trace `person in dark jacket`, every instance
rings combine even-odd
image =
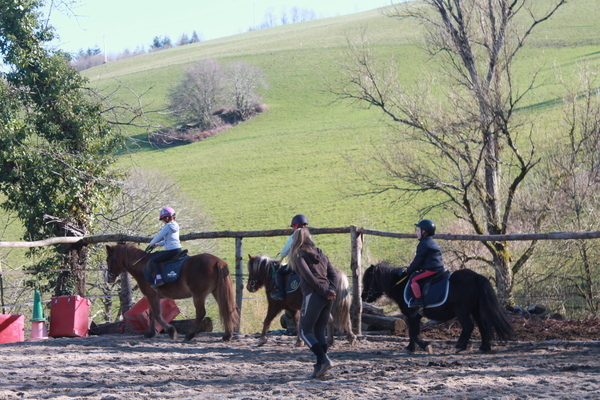
[[[436,227],[432,220],[424,219],[415,224],[418,243],[415,257],[406,271],[408,276],[418,271],[422,271],[412,278],[411,288],[417,301],[414,305],[417,307],[424,307],[423,303],[419,281],[436,273],[444,270],[444,265],[440,248],[432,238],[435,234]]]
[[[325,254],[314,245],[308,229],[297,229],[293,235],[293,240],[289,257],[292,270],[299,275],[303,299],[301,311],[299,335],[317,358],[317,362],[314,366],[313,378],[321,377],[334,366],[327,354],[326,326],[329,320],[333,303],[336,298],[336,271]]]

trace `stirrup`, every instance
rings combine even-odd
[[[270,295],[271,298],[275,300],[278,300],[283,301],[285,298],[281,292],[271,292]]]
[[[156,280],[153,285],[151,285],[152,288],[156,288],[164,285],[165,284],[164,280],[160,279],[161,280]]]

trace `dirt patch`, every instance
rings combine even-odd
[[[43,341],[0,344],[0,355],[4,366],[0,371],[0,399],[79,399],[100,400],[165,398],[174,399],[402,399],[424,398],[431,399],[596,399],[600,390],[600,344],[598,340],[598,321],[537,321],[521,319],[515,326],[519,341],[494,344],[495,354],[475,354],[479,344],[474,340],[470,349],[463,354],[453,354],[457,329],[451,324],[425,327],[425,337],[434,339],[434,354],[418,353],[411,355],[405,353],[406,338],[397,336],[363,335],[355,348],[339,339],[329,353],[336,366],[322,379],[308,379],[314,358],[306,347],[294,348],[295,337],[272,334],[266,346],[258,347],[256,335],[238,335],[229,343],[222,343],[219,333],[203,334],[192,342],[171,341],[164,335],[147,340],[138,335],[105,335],[86,338],[62,338]]]
[[[561,321],[549,319],[538,318],[533,317],[510,317],[510,321],[515,331],[517,341],[542,341],[561,340],[570,341],[593,340],[600,340],[600,319],[574,320],[565,320]],[[456,320],[440,324],[423,325],[423,337],[427,339],[450,340],[456,340],[460,334],[461,330],[460,326]],[[479,340],[479,333],[476,327],[472,337]]]

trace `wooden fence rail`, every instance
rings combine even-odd
[[[362,303],[360,297],[362,289],[362,272],[361,268],[363,240],[363,235],[370,235],[403,239],[412,239],[417,237],[412,233],[396,233],[372,230],[353,226],[348,227],[328,228],[309,228],[311,235],[328,234],[350,234],[351,248],[351,257],[350,266],[352,273],[353,294],[352,315],[352,324],[356,334],[361,334]],[[244,286],[243,279],[243,238],[256,237],[288,236],[293,233],[293,229],[280,229],[276,230],[256,231],[225,231],[192,233],[180,236],[181,241],[204,239],[235,238],[236,301],[241,313]],[[525,234],[495,235],[470,235],[436,234],[436,239],[443,240],[466,241],[492,241],[496,242],[507,241],[567,240],[572,239],[600,239],[600,230],[591,232],[560,232]],[[149,243],[153,237],[132,236],[121,234],[109,234],[104,235],[81,237],[57,237],[31,242],[0,242],[0,248],[26,248],[46,246],[60,244],[72,244],[80,242],[86,244],[110,243],[115,242]]]

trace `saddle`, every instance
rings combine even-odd
[[[449,279],[452,274],[447,270],[445,269],[420,281],[422,297],[424,308],[431,308],[443,305],[447,299],[449,291]],[[421,271],[412,274],[404,290],[404,299],[409,307],[413,308],[415,299],[411,286],[413,277]]]
[[[288,281],[287,279],[285,290],[286,294],[290,294],[295,292],[296,291],[300,288],[300,278],[296,273],[292,272],[288,274]]]
[[[165,283],[168,283],[176,281],[179,278],[182,266],[186,259],[190,257],[187,249],[183,249],[173,257],[165,262],[159,263],[162,271],[162,276]],[[147,266],[144,271],[144,278],[149,282],[154,282],[155,277],[155,273],[153,269]]]

